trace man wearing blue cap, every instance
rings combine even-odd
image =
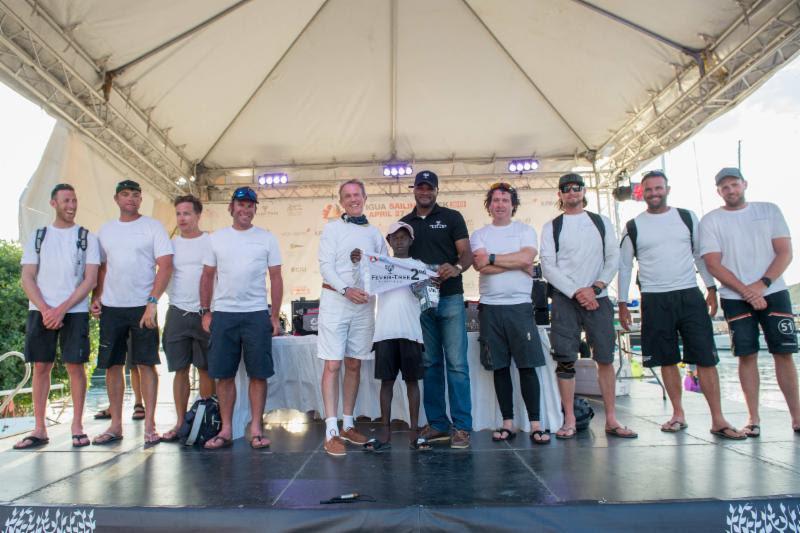
[[[717,191],[726,204],[705,215],[700,224],[700,241],[701,253],[711,274],[721,282],[721,305],[731,333],[733,354],[739,359],[739,375],[750,418],[742,431],[750,438],[760,437],[758,352],[759,348],[759,325],[763,332],[769,352],[773,355],[777,382],[786,400],[795,433],[800,433],[800,406],[797,371],[791,355],[798,352],[797,338],[789,293],[782,276],[792,259],[792,247],[789,229],[779,208],[771,202],[745,202],[747,183],[739,169],[728,167],[719,171],[715,178]]]
[[[249,397],[252,416],[250,426],[250,444],[253,449],[267,448],[271,441],[263,435],[263,416],[267,395],[267,379],[274,374],[271,336],[280,334],[279,314],[283,293],[280,251],[277,240],[273,234],[252,224],[258,202],[257,193],[249,187],[240,187],[234,192],[229,207],[233,225],[210,234],[210,243],[203,260],[204,267],[200,282],[200,312],[203,328],[210,333],[210,346],[208,356],[208,375],[217,380],[216,389],[219,401],[222,426],[218,435],[206,442],[205,449],[217,449],[229,447],[232,443],[232,415],[237,393],[234,381],[242,357],[249,379]],[[271,315],[268,307],[266,280],[269,274],[271,293]]]

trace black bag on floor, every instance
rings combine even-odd
[[[187,446],[193,446],[202,447],[209,440],[218,434],[222,425],[218,401],[216,397],[213,395],[207,399],[198,398],[194,403],[185,416],[184,422],[179,430],[178,435],[181,443]]]
[[[579,431],[587,429],[591,421],[595,414],[593,409],[587,400],[579,397],[575,397],[574,402],[574,411],[576,419],[576,430]]]

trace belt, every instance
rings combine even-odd
[[[341,294],[339,290],[338,292],[334,287],[327,283],[323,283],[322,286],[323,289],[327,289],[337,293]]]

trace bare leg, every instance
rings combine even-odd
[[[143,405],[144,401],[143,396],[141,382],[141,377],[138,365],[133,365],[130,370],[130,384],[134,394],[134,403],[137,404]]]
[[[393,396],[393,391],[395,380],[382,380],[381,385],[380,394],[381,421],[383,428],[382,442],[389,442],[391,439],[391,430],[390,426],[391,422],[391,407]]]
[[[53,363],[41,363],[35,362],[32,382],[33,390],[33,398],[34,408],[35,428],[30,434],[40,438],[47,438],[46,416],[46,412],[50,388],[51,374]]]
[[[341,365],[341,361],[329,360],[325,360],[324,365],[321,385],[324,409],[324,414],[326,419],[338,416],[339,380],[339,374]]]
[[[773,354],[775,365],[776,378],[779,386],[784,396],[788,406],[792,420],[792,426],[795,431],[800,427],[800,400],[798,396],[798,382],[797,371],[791,354]]]
[[[739,376],[749,415],[748,421],[748,425],[756,425],[760,424],[760,419],[758,406],[759,398],[760,378],[758,373],[757,358],[759,356],[756,353],[739,357]]]
[[[410,440],[415,442],[418,435],[420,401],[420,392],[417,379],[412,381],[406,381],[407,394],[409,405],[410,427]]]
[[[111,422],[107,432],[120,436],[122,435],[122,407],[124,391],[124,367],[121,365],[114,365],[106,370],[106,385],[109,402],[109,406],[108,410],[111,415]]]
[[[251,439],[263,435],[263,414],[265,410],[265,406],[267,397],[267,379],[250,378],[248,391],[251,411],[252,416],[251,420],[250,431]],[[263,446],[269,444],[269,440],[263,437],[262,442]]]
[[[87,382],[84,364],[68,363],[64,363],[69,376],[73,409],[73,419],[71,429],[72,435],[79,435],[84,433],[82,421],[84,407],[87,388]]]
[[[358,392],[360,381],[361,360],[349,357],[345,357],[344,363],[345,367],[343,398],[343,415],[352,416]]]
[[[232,415],[237,393],[234,378],[225,378],[223,379],[218,379],[216,387],[219,402],[220,414],[222,425],[218,436],[220,439],[212,439],[205,443],[205,448],[218,448],[223,446],[222,439],[232,439]]]
[[[661,366],[661,372],[664,385],[673,408],[673,414],[669,421],[662,425],[662,429],[668,428],[674,426],[676,422],[685,423],[685,414],[682,404],[682,390],[681,375],[677,365]]]
[[[182,425],[184,421],[185,414],[187,410],[190,393],[189,373],[190,367],[188,366],[178,370],[174,373],[173,384],[173,396],[176,413],[176,422],[173,428],[164,436],[168,438],[174,436],[173,432],[177,432]]]
[[[602,396],[606,415],[606,429],[622,428],[623,426],[618,420],[616,416],[615,397],[615,392],[616,378],[615,371],[611,363],[598,363],[598,382],[600,386]],[[634,432],[628,429],[618,429],[617,434],[633,434]]]
[[[558,378],[557,382],[564,412],[564,422],[562,428],[557,431],[557,435],[565,436],[574,432],[576,421],[574,409],[575,379],[564,379]],[[568,427],[573,429],[570,431],[566,431]]]
[[[157,401],[158,375],[154,366],[148,365],[138,365],[139,374],[140,380],[141,392],[144,399],[145,411],[145,438],[146,442],[154,441],[160,438],[157,433],[154,418]]]
[[[207,370],[202,369],[198,369],[199,379],[199,393],[201,398],[207,399],[215,393],[215,383],[213,379],[209,376]]]

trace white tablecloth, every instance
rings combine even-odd
[[[273,337],[273,355],[275,375],[268,380],[267,409],[290,408],[305,412],[314,410],[323,415],[324,411],[320,387],[323,365],[323,361],[316,357],[316,336],[299,337]],[[473,430],[500,428],[502,420],[494,389],[493,374],[482,367],[479,360],[478,333],[468,333],[468,355],[471,385]],[[562,424],[561,404],[555,376],[555,365],[549,354],[549,338],[547,328],[539,326],[546,366],[537,368],[541,392],[540,409],[543,428],[556,431]],[[374,378],[374,360],[362,362],[360,387],[355,408],[355,416],[365,415],[374,419],[380,416],[379,396],[380,382]],[[235,378],[237,395],[233,416],[233,438],[241,438],[251,417],[247,389],[248,380],[242,363]],[[524,431],[529,431],[529,424],[520,391],[518,373],[512,368],[512,379],[514,386],[515,426]],[[409,421],[405,385],[401,378],[396,381],[392,409],[392,418]],[[420,426],[426,422],[424,409],[421,405]],[[341,417],[341,400],[339,406]]]

